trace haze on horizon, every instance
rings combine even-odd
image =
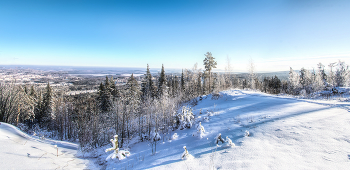
[[[163,63],[166,68],[190,68],[196,63],[203,68],[203,61],[205,52],[211,52],[218,62],[218,69],[224,69],[227,56],[230,57],[234,71],[246,71],[249,59],[253,59],[257,71],[284,71],[292,68],[298,70],[302,67],[309,69],[316,68],[319,61],[325,65],[340,60],[350,63],[350,23],[347,18],[350,14],[350,1],[297,0],[293,1],[288,0],[263,2],[259,1],[185,1],[181,0],[157,1],[143,1],[139,0],[123,1],[36,1],[14,0],[14,1],[0,1],[0,65],[47,65],[70,66],[121,67],[134,67],[145,68],[148,63],[151,68],[160,68]]]

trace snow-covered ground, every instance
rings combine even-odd
[[[24,133],[14,126],[6,123],[0,122],[0,169],[88,169],[86,168],[94,169],[98,169],[94,164],[89,162],[89,160],[75,157],[79,145],[67,142],[50,140],[48,139],[41,139],[37,137],[28,135]]]
[[[350,165],[350,102],[344,102],[333,100],[317,100],[297,99],[292,97],[269,95],[257,92],[236,90],[220,92],[221,96],[218,100],[212,100],[210,95],[206,96],[193,108],[197,121],[191,129],[173,131],[166,137],[162,136],[162,140],[157,146],[157,153],[152,156],[152,150],[146,141],[129,146],[131,154],[127,159],[121,160],[116,159],[105,161],[109,154],[103,151],[111,146],[102,147],[91,153],[79,154],[79,158],[75,157],[77,145],[71,143],[46,140],[42,140],[25,135],[13,126],[1,123],[0,128],[0,165],[6,169],[53,169],[58,168],[75,169],[82,169],[86,168],[93,169],[217,169],[349,169]],[[231,148],[224,148],[222,144],[214,145],[215,138],[220,132],[224,140],[228,136],[236,146]],[[103,166],[95,166],[82,159],[82,155],[89,157],[99,157],[93,161],[97,162]],[[205,130],[203,137],[193,136],[196,132],[200,120]],[[184,151],[184,145],[194,158],[182,161],[181,157]],[[59,156],[57,157],[54,145],[59,145]],[[168,140],[175,132],[179,136],[175,139]],[[246,131],[249,131],[249,136],[245,136]]]
[[[308,100],[279,96],[268,95],[261,93],[237,90],[221,92],[222,97],[217,100],[212,100],[210,95],[198,103],[194,110],[197,116],[202,116],[196,120],[207,118],[207,112],[213,113],[207,122],[203,120],[202,124],[206,132],[202,139],[191,135],[196,132],[198,123],[190,129],[182,130],[177,130],[173,132],[178,134],[178,140],[165,140],[158,145],[156,154],[151,156],[151,147],[144,143],[135,144],[131,148],[131,156],[121,161],[117,160],[107,161],[106,169],[348,169],[350,165],[350,123],[349,102],[343,102]],[[213,141],[219,132],[225,140],[227,135],[236,146],[232,148],[224,148],[221,143],[217,147]],[[188,152],[195,158],[188,160],[182,160],[181,156],[184,151],[183,146],[187,146]],[[104,153],[100,150],[101,158],[107,157],[109,153]],[[250,136],[245,137],[245,130],[250,132]],[[202,114],[198,115],[201,108]]]

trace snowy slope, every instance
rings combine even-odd
[[[166,140],[157,146],[157,154],[151,156],[151,148],[145,142],[136,144],[131,147],[131,156],[123,161],[113,160],[106,163],[107,169],[348,169],[350,165],[350,102],[344,102],[305,100],[264,94],[260,93],[237,90],[221,92],[222,97],[217,100],[212,100],[210,95],[199,102],[193,111],[198,115],[200,109],[202,109],[201,119],[207,115],[207,111],[213,113],[209,118],[208,122],[202,122],[206,132],[202,139],[191,135],[196,132],[196,125],[190,129],[173,131],[180,136],[175,140]],[[214,138],[220,132],[223,138],[229,137],[237,145],[233,148],[223,148],[220,143],[218,148],[214,143]],[[183,146],[187,147],[189,153],[193,155],[194,159],[185,161],[180,158],[184,150]],[[106,158],[109,153],[103,153],[101,147],[100,158]],[[247,129],[250,133],[249,137],[243,136]]]
[[[0,129],[0,169],[84,169],[89,167],[93,169],[97,169],[93,164],[89,164],[89,161],[73,156],[77,153],[78,145],[72,143],[59,141],[49,140],[48,139],[42,140],[36,137],[29,136],[21,131],[16,127],[12,125],[5,123],[1,122]],[[57,150],[54,145],[58,145],[58,158],[57,155]]]

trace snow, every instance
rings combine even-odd
[[[89,160],[75,157],[78,148],[77,144],[67,142],[50,140],[46,139],[42,140],[37,137],[27,135],[14,126],[6,123],[0,122],[0,161],[1,169],[87,169],[85,168],[97,169],[94,165],[89,163]]]
[[[163,136],[157,145],[157,152],[152,155],[152,149],[148,142],[142,142],[130,145],[130,156],[122,160],[112,159],[102,162],[104,168],[109,169],[348,169],[350,165],[350,106],[349,99],[343,100],[302,99],[283,95],[276,96],[253,91],[233,90],[220,92],[220,98],[216,100],[212,99],[211,95],[203,96],[203,100],[191,109],[195,117],[207,120],[200,123],[206,131],[202,139],[194,136],[200,121],[194,121],[192,128],[186,128],[173,131],[169,136],[174,136],[169,140]],[[99,169],[81,158],[74,157],[77,148],[76,144],[47,140],[42,141],[24,134],[14,127],[1,122],[0,129],[0,163],[3,169],[52,169],[66,167],[66,169]],[[111,147],[109,145],[93,151],[97,158],[104,161],[110,153],[105,153],[105,149]],[[184,149],[184,145],[193,157],[185,160],[181,159]],[[214,144],[215,138],[219,133],[226,139],[225,143]],[[58,145],[60,157],[56,157],[56,150],[53,145]],[[232,147],[227,147],[229,138],[232,142]],[[245,137],[245,131],[249,131],[249,136]],[[201,109],[203,114],[198,115]],[[16,163],[21,159],[21,164]],[[30,153],[29,158],[26,153]]]
[[[206,96],[193,108],[193,112],[197,117],[201,108],[205,116],[211,111],[209,122],[201,122],[207,134],[201,139],[192,135],[197,132],[196,128],[172,131],[178,135],[177,140],[167,140],[157,145],[157,154],[151,155],[151,149],[146,142],[138,143],[130,147],[131,156],[122,161],[107,161],[106,169],[207,169],[211,167],[215,169],[347,169],[350,165],[350,113],[346,108],[350,106],[349,102],[298,99],[286,96],[279,96],[269,95],[257,92],[236,90],[220,92],[221,96],[218,100],[212,100],[210,95]],[[213,140],[219,133],[231,139],[235,147],[227,147],[223,144],[215,145]],[[182,160],[183,146],[186,146],[193,159]],[[249,137],[245,137],[245,130],[249,131]]]

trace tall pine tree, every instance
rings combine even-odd
[[[211,92],[212,91],[210,87],[211,83],[211,72],[213,68],[216,68],[217,63],[214,59],[216,58],[213,57],[211,52],[207,52],[205,55],[206,57],[203,62],[204,62],[205,70],[208,71],[209,75],[209,79],[208,88],[210,94]]]

